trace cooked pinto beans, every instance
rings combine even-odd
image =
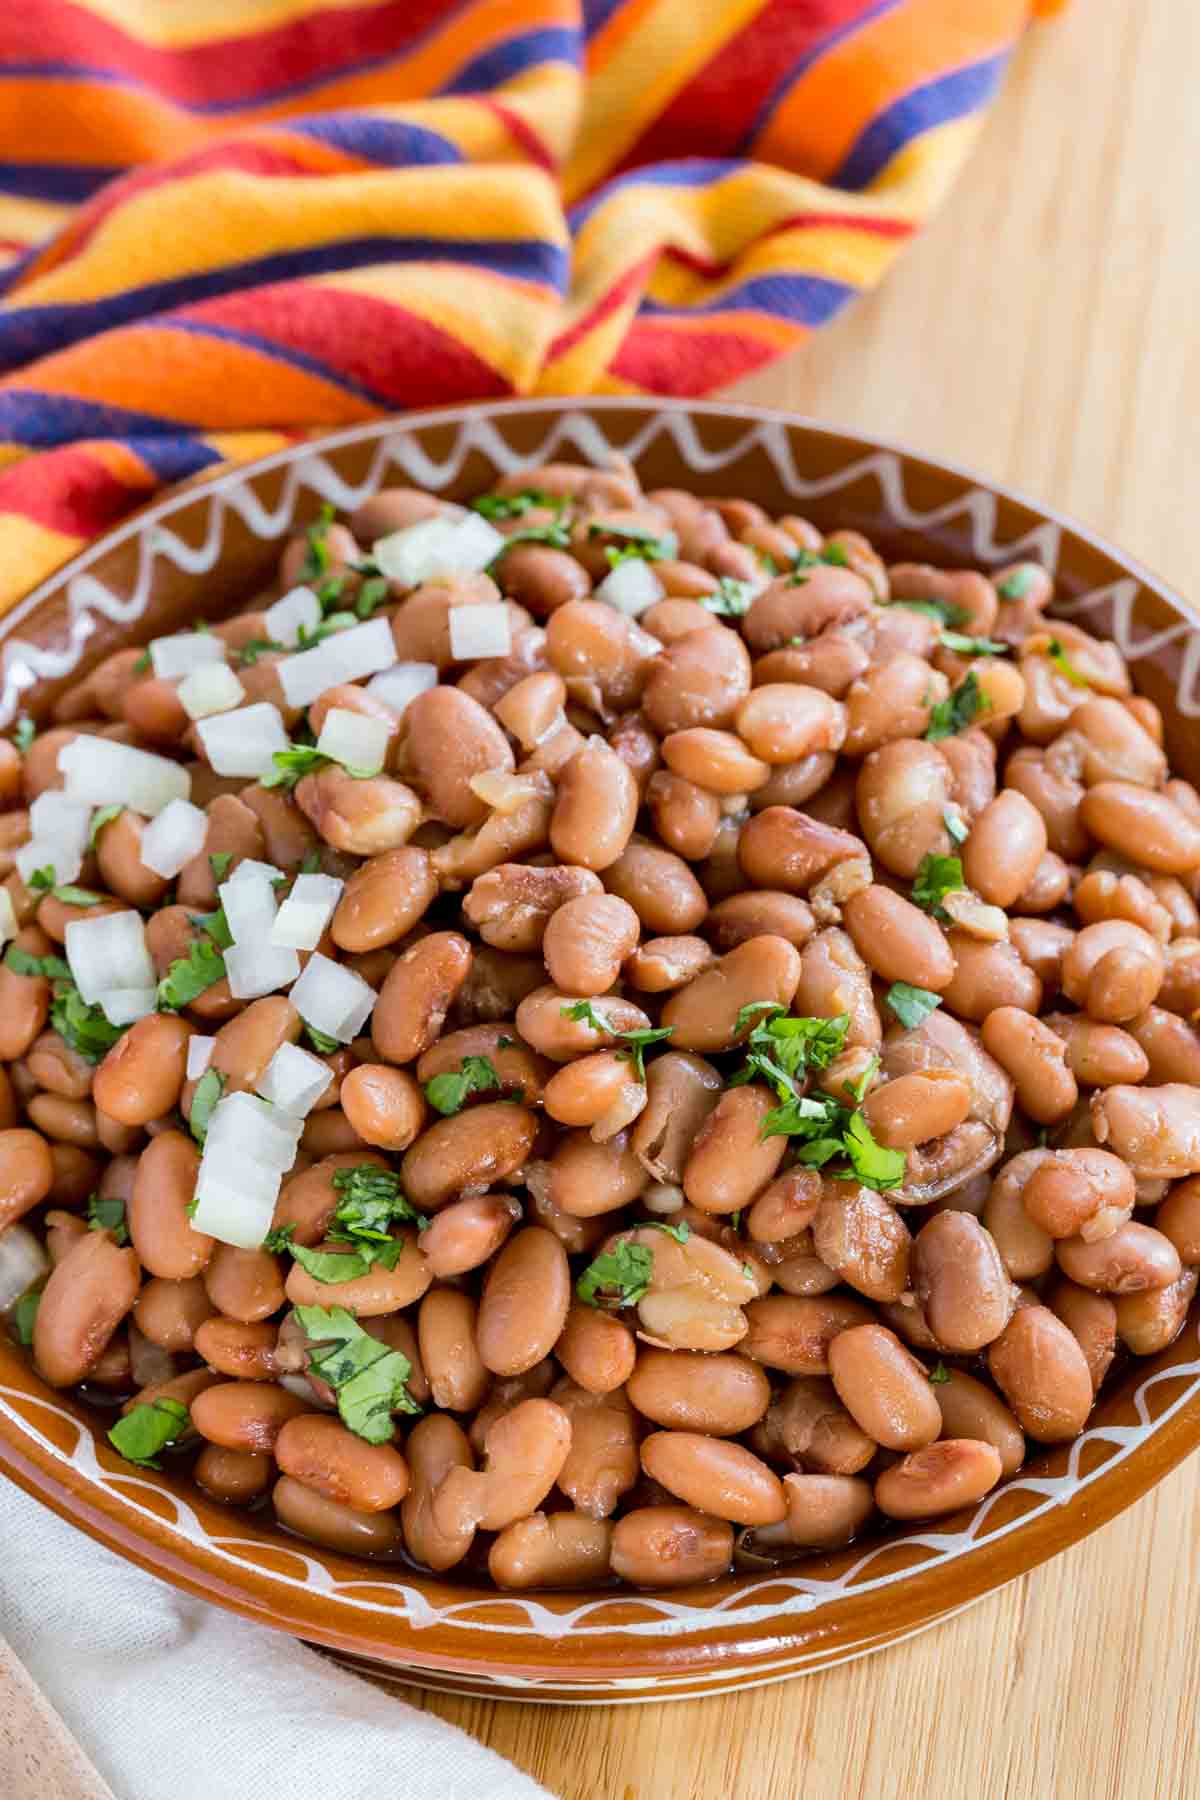
[[[1053,580],[1035,563],[994,571],[885,564],[867,540],[737,497],[643,490],[626,463],[603,472],[561,464],[505,475],[482,512],[510,543],[489,569],[389,587],[361,642],[381,679],[349,679],[337,642],[377,541],[433,521],[455,533],[464,509],[417,489],[383,489],[342,522],[300,520],[279,561],[280,597],[321,570],[328,629],[315,646],[264,649],[267,600],[212,631],[251,706],[272,707],[294,747],[252,775],[219,736],[234,716],[191,722],[174,678],[139,669],[137,648],[120,648],[55,703],[51,730],[0,746],[0,845],[16,933],[0,960],[0,1235],[39,1233],[50,1267],[33,1322],[32,1360],[51,1386],[108,1394],[220,1503],[271,1507],[281,1528],[346,1555],[489,1574],[498,1588],[669,1587],[852,1541],[869,1521],[933,1519],[970,1508],[1024,1463],[1027,1446],[1078,1436],[1117,1356],[1157,1354],[1187,1325],[1200,1269],[1200,796],[1169,768],[1163,717],[1132,685],[1118,649],[1053,618]],[[114,768],[113,813],[92,815],[80,897],[24,885],[15,861],[73,790],[90,741],[137,750],[204,815],[202,848],[172,877],[153,867],[153,789]],[[657,597],[636,620],[610,601],[609,571],[646,552]],[[954,629],[996,639],[986,656],[953,648],[929,602],[954,608]]]

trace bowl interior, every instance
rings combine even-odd
[[[1130,1363],[1107,1385],[1083,1438],[1033,1457],[1013,1480],[964,1513],[770,1571],[665,1594],[512,1594],[395,1565],[374,1568],[288,1537],[271,1523],[209,1502],[168,1466],[160,1475],[132,1470],[110,1451],[95,1412],[39,1382],[23,1354],[0,1337],[0,1468],[124,1554],[207,1597],[338,1648],[468,1678],[566,1695],[586,1684],[610,1699],[653,1680],[657,1691],[689,1692],[729,1677],[761,1679],[862,1650],[955,1609],[1094,1528],[1163,1475],[1200,1438],[1200,1382],[1195,1309],[1181,1338],[1158,1357]],[[1024,557],[1041,561],[1056,575],[1056,612],[1121,645],[1138,687],[1162,708],[1174,768],[1200,781],[1195,621],[1180,600],[1143,569],[1055,514],[949,467],[814,425],[744,408],[536,402],[435,414],[349,430],[171,494],[119,529],[26,599],[0,625],[0,727],[26,711],[43,720],[60,692],[113,650],[238,608],[271,583],[281,541],[326,500],[350,508],[384,485],[419,484],[460,499],[487,488],[499,473],[551,459],[605,463],[615,450],[635,461],[644,485],[750,497],[774,513],[800,512],[823,529],[857,528],[889,559],[994,568]]]

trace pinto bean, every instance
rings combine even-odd
[[[829,1372],[840,1400],[863,1431],[876,1442],[889,1449],[903,1451],[919,1449],[934,1441],[941,1428],[940,1412],[924,1368],[894,1334],[878,1324],[864,1323],[839,1332],[829,1345]]]
[[[1068,1065],[1068,1045],[1051,1027],[1015,1005],[994,1008],[983,1020],[982,1035],[985,1048],[1013,1078],[1020,1104],[1029,1117],[1041,1123],[1051,1123],[1068,1115],[1078,1099],[1078,1085]]]
[[[107,1054],[94,1075],[93,1092],[97,1107],[124,1125],[142,1126],[169,1113],[177,1104],[183,1086],[188,1044],[193,1028],[184,1020],[170,1015],[154,1014],[136,1021]]]
[[[741,1351],[755,1360],[790,1375],[818,1375],[829,1374],[829,1347],[838,1334],[870,1322],[872,1314],[860,1301],[836,1295],[813,1297],[772,1294],[751,1301],[745,1310],[748,1329]]]
[[[1180,1279],[1181,1263],[1173,1243],[1161,1232],[1139,1223],[1125,1222],[1104,1238],[1088,1240],[1081,1236],[1061,1239],[1056,1246],[1056,1256],[1062,1271],[1077,1285],[1103,1293],[1122,1295],[1167,1287]]]
[[[929,915],[888,888],[872,884],[846,898],[842,910],[845,926],[860,955],[876,975],[886,981],[905,981],[937,992],[948,986],[954,974],[954,958],[944,935]]]
[[[740,1445],[701,1433],[675,1430],[650,1434],[641,1445],[641,1461],[646,1473],[661,1486],[701,1511],[747,1525],[764,1525],[783,1520],[787,1510],[785,1493],[779,1478],[757,1457]]]
[[[594,871],[610,869],[626,849],[636,821],[639,798],[636,783],[625,762],[606,746],[585,746],[572,757],[561,773],[550,828],[550,841],[556,853],[565,863],[581,865]]]
[[[1082,1349],[1067,1325],[1045,1306],[1031,1305],[1016,1310],[1001,1334],[988,1348],[987,1359],[990,1374],[1008,1402],[1025,1432],[1040,1442],[1052,1443],[1076,1438],[1085,1425],[1093,1400],[1092,1378]]]
[[[881,1085],[868,1094],[863,1104],[864,1114],[877,1141],[889,1147],[908,1148],[939,1138],[952,1130],[967,1117],[971,1102],[969,1083],[953,1070],[930,1069],[900,1076]]]
[[[604,872],[605,887],[632,906],[646,930],[653,933],[678,934],[694,931],[703,921],[708,910],[708,900],[694,873],[680,856],[636,837]]]
[[[708,1213],[729,1214],[748,1206],[776,1173],[787,1146],[786,1138],[778,1136],[761,1137],[763,1123],[777,1104],[774,1094],[758,1083],[728,1088],[703,1122],[683,1170],[682,1185],[689,1203]]]
[[[764,936],[745,941],[686,986],[670,995],[661,1012],[662,1023],[673,1028],[672,1045],[681,1049],[712,1052],[731,1048],[739,1036],[738,1017],[744,1007],[757,999],[788,1006],[795,994],[801,967],[800,957],[794,947],[781,938]]]
[[[367,952],[398,941],[415,927],[437,895],[438,886],[429,852],[411,844],[377,854],[359,866],[348,880],[331,921],[330,931],[337,947],[352,953]]]
[[[999,1454],[992,1444],[975,1439],[950,1438],[934,1443],[907,1456],[880,1475],[875,1484],[875,1501],[881,1512],[894,1519],[930,1518],[974,1504],[995,1486],[1003,1473]]]
[[[1109,1235],[1127,1220],[1135,1203],[1135,1185],[1132,1173],[1117,1157],[1097,1148],[1083,1147],[1056,1151],[1042,1159],[1026,1181],[1021,1198],[1028,1217],[1055,1239],[1067,1239],[1081,1233],[1089,1242]]]
[[[966,1438],[989,1444],[997,1454],[1002,1476],[1012,1475],[1025,1461],[1026,1449],[1024,1435],[1015,1415],[993,1390],[980,1381],[958,1369],[946,1370],[946,1379],[934,1386],[934,1393],[942,1416],[943,1438],[956,1439]]]
[[[611,1565],[615,1574],[635,1586],[654,1588],[694,1585],[726,1573],[732,1560],[733,1536],[731,1524],[684,1505],[663,1505],[640,1507],[622,1516],[613,1527]]]
[[[950,1350],[961,1353],[976,1351],[995,1340],[1005,1328],[1012,1310],[1012,1287],[998,1248],[988,1231],[970,1213],[948,1210],[932,1217],[919,1231],[913,1243],[913,1288],[936,1340]]]
[[[562,1332],[571,1300],[570,1277],[566,1256],[557,1238],[543,1227],[525,1227],[508,1241],[489,1270],[480,1304],[477,1334],[480,1354],[486,1367],[501,1375],[516,1375],[530,1368],[549,1353]]]
[[[1176,1178],[1200,1172],[1200,1095],[1182,1083],[1170,1082],[1158,1087],[1137,1087],[1120,1084],[1096,1092],[1091,1102],[1092,1128],[1099,1143],[1110,1147],[1114,1154],[1128,1164],[1137,1178]]]
[[[76,1241],[52,1270],[43,1289],[33,1328],[33,1357],[39,1373],[52,1387],[71,1387],[85,1378],[98,1362],[121,1322],[132,1308],[139,1289],[140,1271],[136,1253],[131,1248],[118,1248],[110,1231],[90,1231]]]

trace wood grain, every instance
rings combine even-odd
[[[740,385],[736,395],[895,438],[1050,498],[1133,552],[1192,596],[1200,595],[1200,532],[1194,537],[1200,446],[1200,218],[1193,177],[1200,160],[1200,7],[1129,0],[1078,0],[1064,17],[1036,30],[1019,56],[970,167],[941,214],[884,287],[790,361]],[[917,1794],[961,1800],[1177,1800],[1199,1794],[1194,1698],[1200,1678],[1200,1585],[1194,1572],[1200,1504],[1200,1462],[1194,1461],[1094,1538],[937,1630],[880,1656],[780,1687],[673,1706],[577,1711],[412,1695],[508,1756],[564,1800],[825,1800]]]

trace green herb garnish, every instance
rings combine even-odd
[[[53,955],[35,956],[13,943],[9,948],[4,958],[6,966],[16,974],[32,977],[47,977],[53,980],[72,981],[71,971],[68,963],[63,958]]]
[[[39,1288],[29,1291],[19,1299],[9,1313],[9,1320],[18,1342],[25,1347],[32,1345],[35,1320],[43,1291]]]
[[[273,752],[272,769],[260,777],[260,784],[265,788],[283,787],[291,791],[301,779],[311,774],[318,773],[331,766],[336,766],[357,779],[367,779],[375,772],[338,763],[313,746],[293,743],[286,750]]]
[[[157,1470],[161,1465],[156,1459],[159,1452],[176,1442],[183,1436],[190,1423],[189,1409],[182,1403],[169,1397],[161,1397],[151,1401],[137,1404],[108,1431],[108,1440],[126,1461],[137,1466]]]
[[[227,1078],[217,1070],[210,1067],[201,1077],[194,1091],[190,1110],[189,1125],[194,1140],[200,1144],[204,1143],[211,1115],[222,1095]]]
[[[1086,678],[1072,662],[1060,640],[1052,638],[1046,653],[1049,659],[1057,670],[1068,682],[1077,687],[1088,688],[1090,684]]]
[[[931,1370],[927,1371],[927,1378],[931,1384],[940,1385],[949,1383],[951,1376],[951,1372],[940,1358]]]
[[[132,672],[139,675],[143,674],[149,671],[151,667],[152,659],[148,648],[139,655],[132,666]]]
[[[295,649],[298,652],[310,649],[323,642],[328,638],[356,624],[356,615],[347,611],[335,611],[326,615],[319,624],[311,629],[302,626],[298,627]]]
[[[621,1239],[612,1250],[600,1252],[576,1281],[576,1294],[581,1301],[591,1306],[612,1308],[635,1305],[648,1293],[653,1272],[653,1254],[649,1247]]]
[[[105,825],[111,822],[125,810],[123,803],[117,803],[100,808],[93,816],[89,838],[90,847],[95,848],[97,844],[99,833]]]
[[[233,852],[224,852],[209,854],[210,866],[214,879],[218,884],[224,881],[228,873],[233,857]]]
[[[127,1029],[127,1025],[115,1026],[110,1023],[99,1005],[86,1005],[72,980],[57,980],[55,986],[50,1018],[51,1025],[70,1046],[86,1060],[94,1064],[99,1063]]]
[[[206,914],[188,914],[190,923],[199,930],[206,933],[221,951],[232,947],[233,940],[223,907],[218,907],[214,912]]]
[[[307,545],[305,556],[300,565],[297,578],[299,584],[311,584],[318,581],[328,573],[330,562],[330,553],[327,540],[329,528],[334,519],[336,509],[330,504],[326,503],[321,506],[318,519],[307,527],[305,534]]]
[[[31,891],[47,894],[65,904],[87,907],[100,903],[105,899],[104,895],[69,884],[57,884],[54,865],[47,865],[32,872],[27,885]]]
[[[294,1222],[278,1228],[271,1230],[263,1240],[261,1248],[268,1253],[279,1254],[292,1249],[292,1242],[296,1226]]]
[[[988,656],[1007,654],[1009,646],[998,640],[985,637],[974,637],[952,630],[943,630],[939,641],[942,646],[958,655],[971,656],[977,655]]]
[[[354,609],[356,617],[360,620],[368,619],[377,607],[386,600],[390,592],[389,579],[377,573],[368,576],[363,582],[355,598]]]
[[[413,1222],[423,1231],[430,1221],[403,1196],[399,1177],[390,1170],[381,1169],[372,1164],[359,1164],[340,1168],[333,1173],[333,1184],[340,1197],[328,1234],[351,1242],[366,1238],[385,1242],[390,1236],[390,1226],[397,1221]]]
[[[33,720],[27,716],[19,718],[14,728],[13,735],[14,742],[19,751],[23,754],[27,753],[37,734],[37,729]]]
[[[309,1368],[335,1391],[340,1419],[350,1430],[370,1443],[388,1443],[395,1435],[393,1411],[415,1414],[421,1410],[407,1389],[413,1368],[408,1358],[365,1331],[345,1308],[300,1307],[293,1310],[309,1341]]]
[[[674,1026],[626,1031],[619,1034],[627,1046],[618,1050],[617,1054],[631,1061],[635,1078],[638,1083],[645,1083],[644,1051],[650,1044],[667,1039],[673,1034]]]
[[[501,1078],[487,1056],[467,1056],[462,1059],[458,1072],[448,1071],[433,1077],[425,1086],[426,1099],[443,1116],[458,1113],[471,1093],[501,1088]]]
[[[954,628],[960,626],[966,622],[968,615],[964,609],[952,603],[929,598],[919,599],[903,599],[893,599],[889,604],[903,608],[934,619],[947,628]]]
[[[504,543],[487,567],[489,572],[495,569],[511,549],[522,543],[542,544],[561,549],[569,548],[571,540],[569,531],[563,524],[556,522],[541,525],[518,528],[507,536]]]
[[[117,1245],[124,1246],[130,1242],[127,1227],[125,1201],[117,1197],[103,1199],[94,1193],[87,1202],[87,1217],[89,1229],[97,1231],[112,1231]]]
[[[255,666],[263,655],[276,652],[284,652],[287,647],[281,643],[265,638],[254,638],[246,642],[238,652],[238,662],[241,667]]]
[[[193,941],[186,956],[173,960],[157,987],[157,1006],[159,1011],[176,1011],[189,1005],[201,994],[225,977],[224,958],[216,943],[206,936]]]
[[[735,1030],[740,1033],[750,1018],[757,1014],[759,1019],[745,1040],[746,1064],[731,1079],[730,1085],[740,1085],[758,1078],[765,1079],[781,1101],[788,1102],[796,1096],[797,1087],[809,1070],[824,1070],[843,1049],[849,1025],[849,1014],[829,1018],[788,1016],[785,1008],[775,1003],[753,1002],[740,1009]]]
[[[726,576],[720,578],[716,591],[699,597],[699,604],[707,610],[720,616],[741,617],[747,613],[758,591],[752,583]]]
[[[480,495],[470,502],[471,508],[489,521],[501,521],[523,516],[531,510],[545,508],[560,513],[568,509],[570,503],[566,497],[552,495],[537,489],[527,489],[512,495],[490,494]]]
[[[954,735],[970,726],[982,711],[986,711],[986,698],[973,670],[947,698],[933,706],[929,725],[924,735],[927,740],[936,741]]]
[[[1019,565],[1001,582],[997,584],[997,591],[1003,598],[1013,600],[1023,597],[1033,586],[1041,570],[1040,565],[1026,565]]]
[[[941,1004],[941,996],[934,992],[905,982],[894,982],[885,996],[886,1002],[901,1024],[907,1029],[913,1029],[920,1025],[928,1015]]]
[[[948,917],[941,906],[946,894],[965,888],[961,859],[956,856],[944,856],[928,853],[918,867],[911,892],[912,902],[946,923]]]
[[[657,534],[648,528],[595,522],[589,526],[588,535],[590,539],[605,537],[617,539],[620,546],[606,546],[605,555],[611,567],[615,567],[624,561],[635,559],[654,561],[674,559],[678,550],[678,541],[674,533]]]
[[[320,1055],[333,1055],[343,1047],[339,1040],[322,1032],[305,1021],[304,1026],[304,1033],[313,1049]]]

